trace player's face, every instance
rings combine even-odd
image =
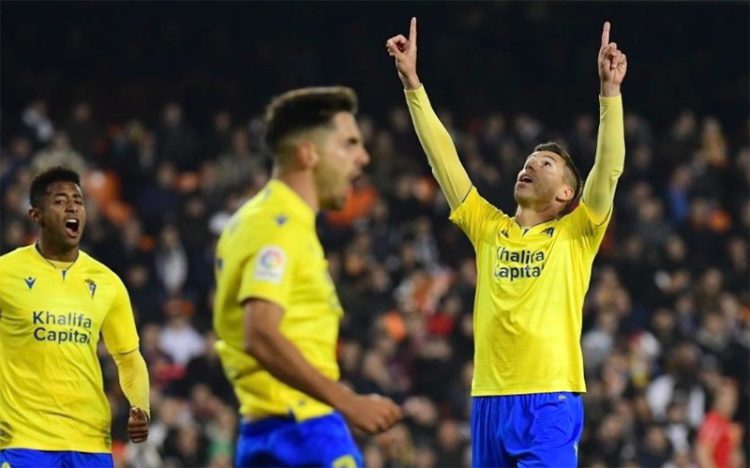
[[[86,223],[86,213],[83,201],[82,191],[78,185],[72,182],[55,182],[48,186],[47,193],[39,209],[32,209],[32,216],[35,222],[39,225],[45,240],[57,246],[67,248],[73,248],[78,246]]]
[[[566,186],[564,179],[565,163],[561,156],[549,151],[536,151],[527,157],[524,166],[518,175],[514,190],[514,197],[518,205],[532,207],[543,207],[547,206],[561,196],[561,193]]]
[[[353,114],[346,112],[339,112],[333,118],[333,131],[326,131],[317,148],[320,158],[315,170],[315,176],[320,205],[324,209],[341,209],[344,205],[352,184],[352,181],[361,175],[363,167],[369,163],[369,155],[364,147],[361,133]]]

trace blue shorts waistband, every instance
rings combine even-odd
[[[240,431],[242,435],[251,436],[271,431],[290,424],[296,424],[295,418],[291,416],[272,416],[249,422],[244,420],[240,425]]]

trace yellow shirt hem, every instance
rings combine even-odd
[[[62,444],[33,442],[29,441],[24,442],[23,440],[18,441],[14,441],[7,445],[0,445],[0,450],[15,449],[25,449],[45,451],[71,451],[87,453],[107,454],[111,454],[111,449],[103,445],[93,444],[72,444],[64,443]]]
[[[514,387],[507,387],[502,390],[492,389],[472,389],[471,396],[473,397],[492,396],[501,396],[518,395],[559,392],[586,393],[586,387],[577,385],[547,385],[549,386],[528,387],[530,386]]]

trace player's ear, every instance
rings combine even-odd
[[[34,223],[39,224],[41,223],[42,218],[42,214],[40,208],[32,207],[28,209],[28,214]]]
[[[296,144],[294,158],[299,166],[305,169],[310,169],[315,167],[318,163],[320,157],[314,141],[308,139],[306,140],[302,140]]]
[[[562,203],[566,203],[573,199],[575,192],[571,186],[567,184],[563,184],[556,196],[557,201]]]

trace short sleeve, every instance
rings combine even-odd
[[[115,292],[110,309],[102,325],[102,334],[106,346],[110,354],[117,354],[130,352],[138,348],[139,344],[139,340],[135,324],[134,316],[128,293],[125,286],[120,279],[116,277]]]
[[[496,221],[502,218],[507,218],[506,214],[479,195],[475,187],[472,187],[466,197],[456,209],[452,211],[449,220],[461,228],[475,246],[483,237],[488,226],[490,226],[492,221]]]
[[[255,254],[251,256],[243,269],[237,299],[239,303],[251,298],[265,299],[278,305],[283,309],[287,309],[290,301],[290,291],[295,268],[298,258],[298,243],[290,236],[279,236],[261,245]]]

